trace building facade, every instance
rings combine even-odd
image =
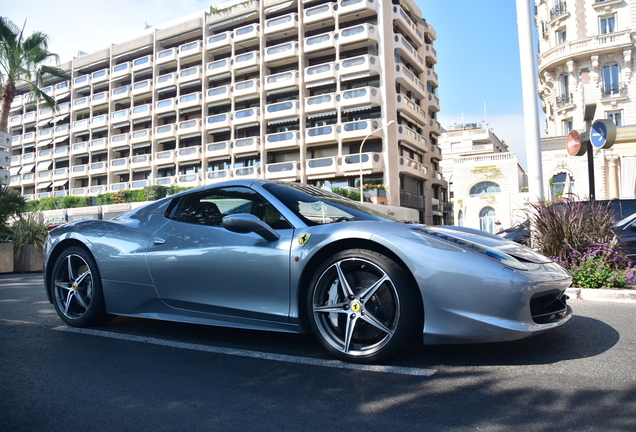
[[[387,204],[418,209],[422,223],[442,223],[447,184],[438,165],[442,157],[437,141],[442,129],[436,119],[438,110],[435,31],[412,0],[363,0],[254,0],[222,4],[175,24],[154,29],[140,37],[79,58],[61,66],[73,76],[69,83],[53,83],[44,90],[59,102],[59,112],[30,102],[24,94],[15,98],[10,118],[12,152],[10,185],[31,199],[70,195],[93,195],[154,185],[201,186],[235,178],[253,178],[297,181],[334,187],[360,188],[360,182],[386,185]]]
[[[543,174],[547,200],[563,194],[571,194],[582,198],[590,195],[587,157],[568,156],[565,150],[566,135],[573,129],[581,131],[586,129],[584,118],[584,87],[592,88],[596,103],[595,119],[612,119],[618,127],[616,143],[611,149],[594,151],[594,172],[595,194],[597,198],[636,197],[636,148],[633,127],[636,123],[636,81],[633,76],[634,65],[633,60],[636,31],[636,3],[632,0],[537,0],[535,5],[539,42],[539,67],[540,95],[546,115],[545,133],[549,136],[542,141]]]
[[[525,211],[528,196],[526,175],[518,162],[516,153],[509,152],[507,148],[491,130],[473,123],[462,125],[456,125],[442,134],[439,142],[445,157],[442,163],[445,175],[449,182],[450,198],[453,204],[454,225],[478,229],[492,233],[512,226],[522,222],[527,218]]]

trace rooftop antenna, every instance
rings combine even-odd
[[[462,121],[462,130],[464,130],[464,117],[465,113],[461,113]]]
[[[484,125],[486,129],[488,129],[487,114],[487,110],[486,101],[484,101]]]

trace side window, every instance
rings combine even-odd
[[[200,193],[184,196],[181,200],[173,214],[172,219],[182,222],[212,226],[222,226],[222,220],[224,216],[231,214],[245,213],[255,215],[275,229],[284,229],[292,227],[273,206],[257,193],[247,187],[229,187],[208,190]]]

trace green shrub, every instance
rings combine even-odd
[[[45,243],[47,232],[47,226],[41,213],[35,212],[21,213],[15,220],[11,227],[11,238],[15,246],[16,257],[20,257],[27,245],[41,246]]]
[[[359,201],[360,199],[360,192],[357,190],[348,189],[346,188],[334,187],[333,189],[332,187],[332,192],[345,197],[351,199],[355,201]]]
[[[158,185],[154,185],[152,186],[148,186],[144,187],[145,194],[148,201],[155,201],[162,198],[166,196],[167,191],[166,187]]]
[[[5,185],[0,185],[0,242],[8,236],[8,226],[7,226],[9,219],[19,214],[25,210],[27,205],[26,201],[23,196],[19,194],[9,187]]]

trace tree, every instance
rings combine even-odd
[[[23,196],[17,193],[7,186],[5,185],[0,185],[0,243],[7,237],[8,231],[8,223],[9,219],[23,212],[26,206],[26,202]]]
[[[2,102],[0,109],[0,132],[8,132],[8,121],[10,109],[16,94],[16,86],[27,86],[32,102],[44,100],[47,106],[56,109],[56,101],[39,89],[46,84],[47,80],[58,78],[68,80],[69,76],[59,68],[47,65],[52,60],[59,63],[59,56],[48,51],[48,35],[41,32],[35,32],[28,37],[24,37],[24,25],[22,30],[6,17],[0,17],[0,77]]]

